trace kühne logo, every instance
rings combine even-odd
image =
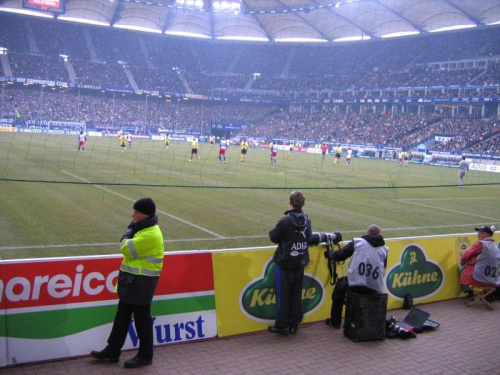
[[[417,244],[413,244],[406,247],[402,252],[400,264],[396,264],[387,274],[386,282],[387,288],[391,294],[402,299],[407,293],[411,293],[414,298],[419,298],[430,295],[438,291],[443,284],[443,272],[438,264],[427,259],[423,250]]]
[[[276,304],[275,277],[275,263],[270,260],[266,265],[264,272],[261,278],[251,281],[243,290],[240,297],[240,308],[250,319],[262,322],[267,322],[275,320]],[[323,299],[324,294],[322,286],[315,278],[308,274],[304,274],[302,294],[302,305],[304,316],[312,312],[319,306]]]

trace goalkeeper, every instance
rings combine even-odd
[[[325,258],[335,261],[343,261],[352,256],[348,270],[348,276],[341,277],[336,284],[332,296],[331,318],[326,319],[325,323],[330,326],[336,328],[340,328],[343,308],[347,291],[351,290],[357,293],[383,293],[383,288],[388,249],[385,245],[385,241],[381,235],[380,227],[376,225],[370,225],[367,229],[365,234],[360,238],[355,238],[347,245],[337,251],[330,250],[326,250],[324,254]]]

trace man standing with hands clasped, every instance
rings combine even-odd
[[[308,243],[311,238],[312,232],[310,218],[302,211],[305,201],[305,197],[301,191],[292,191],[288,200],[292,209],[285,212],[285,216],[280,219],[276,225],[269,233],[270,240],[278,245],[273,256],[275,264],[276,302],[276,308],[275,325],[268,328],[269,332],[285,335],[296,332],[303,317],[302,302],[302,285],[305,266],[309,263]]]
[[[134,368],[152,364],[153,355],[153,322],[151,316],[151,305],[154,293],[163,267],[164,247],[163,236],[158,224],[155,202],[150,198],[142,198],[133,205],[132,220],[121,239],[120,250],[124,257],[119,272],[117,288],[119,299],[118,307],[111,332],[108,340],[108,344],[102,351],[92,351],[91,356],[100,361],[105,362],[118,363],[121,351],[126,339],[132,315],[139,340],[139,350],[136,356],[124,363],[125,368]]]

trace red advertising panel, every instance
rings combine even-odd
[[[23,0],[23,8],[33,9],[34,10],[50,12],[55,13],[65,13],[64,0]]]
[[[105,257],[65,258],[11,262],[6,263],[0,282],[0,303],[7,309],[80,303],[110,300],[117,298],[115,287],[122,256],[109,256]],[[178,294],[213,290],[213,277],[210,253],[198,253],[194,254],[169,254],[165,256],[163,271],[155,295]]]

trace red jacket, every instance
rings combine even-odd
[[[474,269],[477,259],[478,255],[482,252],[482,244],[479,240],[465,251],[462,255],[460,260],[460,264],[464,266],[460,275],[460,284],[465,285],[470,285],[478,287],[492,287],[488,284],[479,283],[473,279],[473,273]],[[494,242],[493,237],[488,237],[483,240],[488,241]]]

